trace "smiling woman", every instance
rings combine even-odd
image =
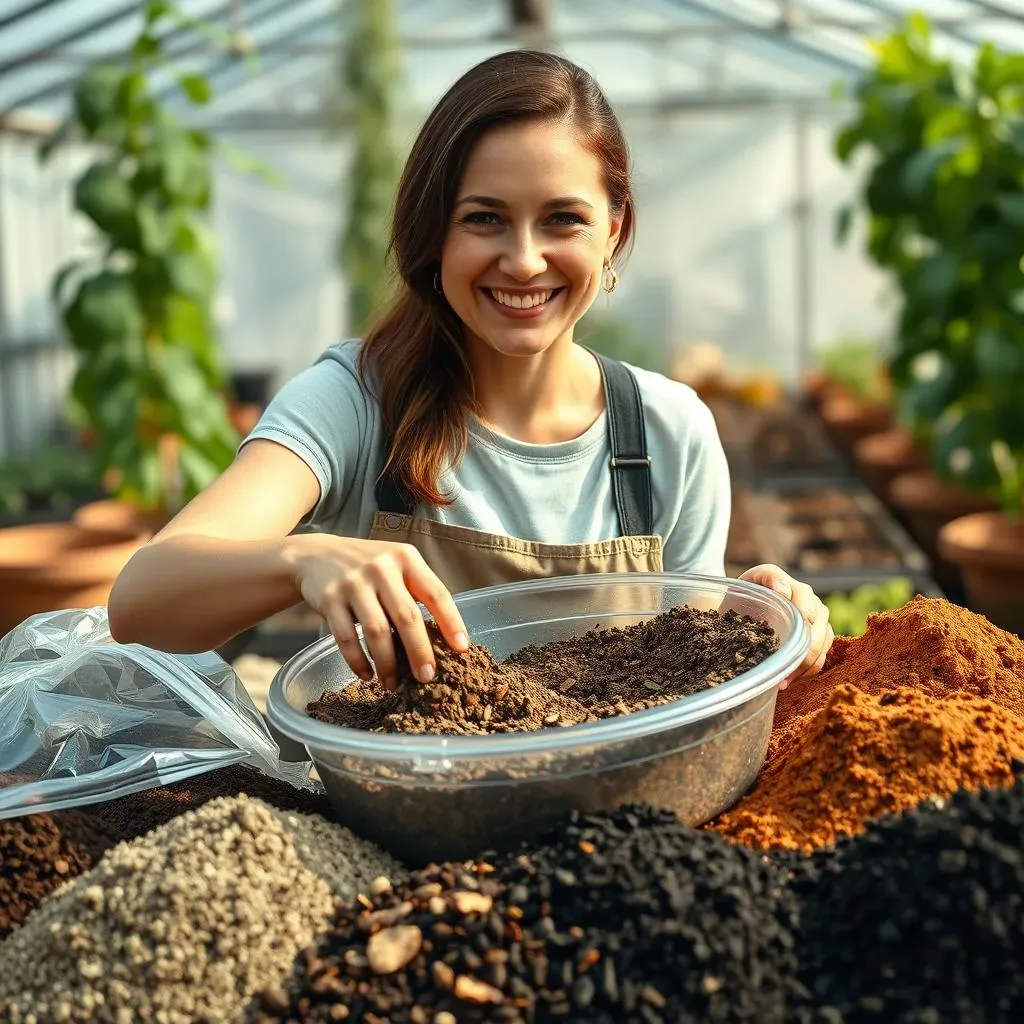
[[[433,679],[436,663],[416,601],[422,601],[456,650],[469,643],[451,593],[495,583],[585,573],[673,570],[721,576],[731,499],[726,462],[711,414],[691,389],[662,376],[597,356],[574,342],[574,329],[602,288],[611,292],[632,237],[635,217],[628,148],[619,123],[597,83],[585,70],[554,54],[520,50],[492,57],[463,74],[429,115],[413,147],[398,189],[391,246],[400,290],[364,339],[338,343],[279,392],[227,471],[128,563],[110,598],[110,625],[115,638],[176,650],[204,650],[302,598],[323,615],[350,666],[366,679],[372,672],[355,630],[360,624],[377,674],[387,683],[396,678],[395,630],[420,681]],[[758,566],[743,575],[790,597],[811,623],[814,642],[803,671],[819,670],[832,639],[826,610],[811,590],[772,566]],[[319,532],[295,534],[298,524],[312,524]]]

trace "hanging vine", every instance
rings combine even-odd
[[[386,292],[389,277],[386,250],[394,192],[401,169],[401,157],[395,141],[399,91],[403,76],[394,0],[354,0],[344,5],[353,15],[345,18],[345,38],[341,75],[343,115],[353,152],[345,183],[345,223],[340,255],[349,290],[347,317],[350,332],[362,331]]]

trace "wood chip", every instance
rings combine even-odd
[[[478,892],[468,891],[458,891],[451,894],[452,901],[458,911],[463,914],[481,913],[487,913],[492,909],[493,901],[491,897]]]
[[[494,1003],[501,1003],[504,999],[503,993],[499,989],[471,977],[461,975],[456,978],[453,992],[456,998],[475,1004]]]
[[[419,928],[413,925],[397,925],[378,932],[371,936],[367,945],[367,956],[371,970],[377,974],[389,974],[398,971],[411,962],[420,951],[422,944],[422,934]]]

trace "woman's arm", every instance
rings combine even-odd
[[[126,564],[115,583],[108,602],[109,624],[114,640],[178,652],[200,651],[216,647],[249,626],[300,601],[296,566],[305,538],[288,536],[319,498],[319,482],[304,461],[282,446],[267,440],[255,440],[244,446],[234,463],[208,488],[200,494]]]
[[[452,647],[463,651],[469,644],[465,626],[449,592],[415,549],[407,545],[321,534],[289,535],[318,500],[320,484],[302,459],[274,441],[255,439],[246,445],[231,467],[131,559],[116,581],[107,606],[113,639],[174,652],[197,652],[217,647],[244,629],[303,599],[326,619],[347,662],[357,674],[369,680],[374,669],[388,687],[396,684],[397,663],[392,630],[396,629],[418,679],[427,683],[433,676],[436,662],[417,601],[424,602]],[[355,630],[361,626],[373,663],[372,669]]]

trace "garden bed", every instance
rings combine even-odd
[[[771,489],[756,492],[742,486],[734,487],[734,516],[726,558],[730,568],[767,562],[779,565],[798,578],[819,587],[815,581],[839,574],[863,582],[901,575],[919,576],[928,572],[928,559],[875,497],[856,484],[844,485],[828,480],[808,483],[780,482]]]

